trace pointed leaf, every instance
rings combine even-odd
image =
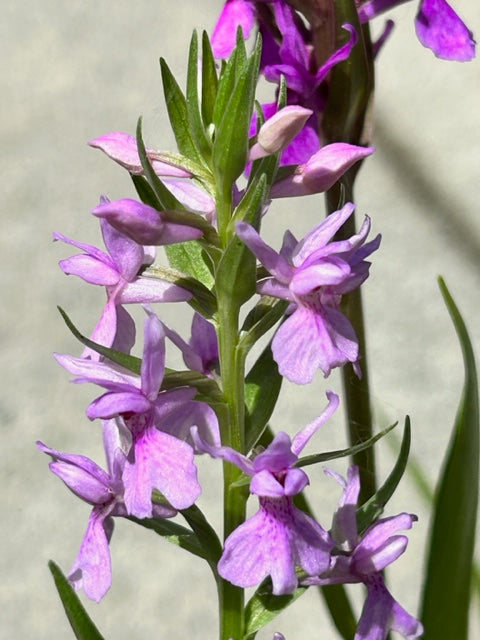
[[[424,587],[422,613],[421,618],[425,628],[424,639],[429,640],[466,640],[468,636],[468,619],[478,498],[479,474],[479,408],[477,375],[473,350],[464,322],[443,280],[439,279],[440,288],[460,341],[464,360],[465,380],[461,399],[450,443],[447,451],[434,502],[434,513],[429,544],[426,579]]]
[[[141,163],[146,177],[159,203],[159,210],[171,209],[172,210],[185,210],[185,208],[165,186],[155,172],[148,156],[146,150],[142,135],[142,118],[139,118],[137,123],[136,136],[138,152]]]
[[[300,458],[295,465],[297,467],[302,467],[320,463],[339,458],[353,455],[370,447],[392,430],[398,423],[395,423],[363,442],[345,449],[326,452],[318,454],[314,454]]]
[[[203,30],[202,39],[202,105],[201,103],[203,121],[207,127],[214,121],[213,116],[214,107],[217,95],[218,81],[214,58],[207,32]]]
[[[249,640],[255,636],[258,631],[281,613],[284,609],[297,600],[307,589],[307,587],[300,587],[291,595],[276,596],[271,593],[271,582],[269,578],[261,584],[247,604],[245,610],[245,640]]]
[[[246,452],[250,451],[256,444],[264,431],[273,412],[280,390],[283,378],[278,371],[278,367],[272,356],[271,346],[268,344],[247,375],[245,381],[245,401],[248,412],[248,417],[245,436],[246,442]]]
[[[68,619],[77,640],[104,640],[102,636],[85,610],[78,596],[68,580],[57,565],[53,561],[49,561],[48,565],[54,579],[55,584],[63,605]]]
[[[195,533],[189,529],[169,520],[161,518],[148,518],[140,519],[133,516],[128,516],[128,519],[137,524],[154,531],[159,535],[171,543],[180,547],[199,557],[206,559],[206,554]]]
[[[251,56],[246,67],[236,82],[216,133],[213,149],[214,172],[219,182],[223,187],[220,192],[228,191],[245,168],[248,152],[249,130],[253,108],[255,89],[257,84],[261,45],[259,39],[254,52]]]
[[[385,482],[368,501],[363,504],[357,511],[357,525],[359,533],[364,532],[369,525],[381,515],[386,504],[393,494],[405,471],[407,464],[410,449],[411,435],[410,419],[407,415],[405,419],[404,433],[400,450],[397,460],[392,471]]]
[[[202,157],[208,162],[211,155],[211,144],[206,134],[204,124],[201,117],[198,90],[198,40],[196,31],[193,31],[190,47],[187,76],[186,103],[190,131],[196,146]]]
[[[195,142],[194,138],[190,129],[189,117],[186,99],[181,90],[177,82],[164,59],[160,58],[161,73],[166,104],[170,121],[180,153],[197,162],[202,163],[202,159]]]

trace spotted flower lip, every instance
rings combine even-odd
[[[278,329],[273,339],[272,346],[273,355],[281,374],[297,384],[308,384],[319,367],[327,377],[333,368],[351,362],[355,367],[359,357],[357,337],[350,322],[338,309],[342,296],[358,287],[367,278],[370,263],[365,260],[380,244],[380,236],[365,244],[370,228],[370,219],[366,216],[360,231],[347,240],[332,241],[333,236],[353,213],[354,205],[348,202],[342,209],[331,214],[299,242],[290,232],[286,232],[281,250],[277,253],[263,241],[257,231],[245,222],[239,222],[236,226],[237,236],[250,248],[271,275],[259,282],[257,289],[259,293],[280,298],[291,302],[293,312]]]
[[[321,571],[328,569],[333,543],[322,527],[293,504],[293,497],[302,491],[309,482],[308,477],[302,469],[294,467],[301,452],[311,438],[336,410],[339,402],[338,398],[333,392],[327,392],[328,404],[322,415],[305,427],[291,440],[289,435],[284,432],[278,433],[269,446],[252,460],[229,447],[209,445],[202,440],[196,429],[192,428],[192,436],[198,449],[236,465],[251,477],[250,492],[259,498],[259,511],[234,530],[226,539],[223,553],[218,564],[219,575],[234,584],[245,588],[258,585],[265,577],[270,576],[272,580],[272,592],[276,595],[292,593],[298,585],[295,567],[300,566],[310,575],[314,575],[317,567]]]

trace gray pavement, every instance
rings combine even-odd
[[[183,84],[188,43],[193,27],[211,29],[221,3],[143,1],[135,3],[45,0],[37,3],[20,0],[3,7],[0,28],[2,56],[0,119],[2,145],[1,172],[3,200],[0,280],[3,304],[1,319],[1,476],[0,639],[61,640],[72,637],[45,563],[52,557],[66,572],[75,558],[88,519],[89,507],[72,496],[48,470],[47,459],[34,448],[38,438],[61,450],[82,453],[102,461],[98,428],[84,417],[84,409],[95,390],[69,385],[68,376],[52,359],[52,351],[78,353],[78,347],[57,313],[56,304],[62,305],[85,332],[90,330],[103,303],[103,293],[62,275],[56,264],[70,249],[50,242],[54,229],[80,241],[99,242],[97,227],[89,212],[104,192],[112,198],[134,196],[128,175],[85,142],[112,129],[133,132],[138,115],[144,115],[145,137],[152,147],[174,149],[162,101],[158,57],[164,56]],[[410,3],[395,11],[398,24],[378,63],[376,153],[363,167],[357,193],[359,211],[372,215],[374,233],[381,232],[384,238],[365,289],[371,375],[379,428],[410,413],[413,425],[413,450],[432,482],[436,478],[456,410],[463,376],[460,351],[435,280],[442,273],[465,318],[479,353],[480,221],[478,210],[480,156],[479,119],[480,85],[479,60],[464,65],[439,61],[416,41],[413,29],[414,6]],[[129,522],[118,522],[112,543],[113,587],[100,605],[85,602],[106,639],[159,638],[210,640],[216,636],[215,590],[206,566]],[[390,514],[405,509],[420,514],[408,551],[391,573],[392,590],[408,610],[416,610],[428,513],[408,480],[392,501]],[[274,418],[275,425],[293,433],[320,412],[326,387],[341,391],[338,375],[325,382],[319,375],[311,387],[286,386]],[[334,638],[325,613],[317,608],[319,597],[312,591],[258,637],[267,640],[277,628],[289,638]],[[322,198],[275,203],[264,222],[267,235],[276,245],[287,224],[300,236],[324,216]],[[214,485],[219,471],[213,461],[202,460],[201,474],[207,485],[201,506],[218,522],[219,494]],[[346,446],[341,415],[317,436],[316,449]],[[310,495],[320,513],[328,514],[337,499],[323,478],[318,490],[313,480]],[[471,0],[458,0],[454,5],[480,38],[480,8]],[[187,320],[179,321],[177,308],[165,308],[165,321],[186,332]],[[381,474],[386,474],[393,462],[389,446],[380,447]]]

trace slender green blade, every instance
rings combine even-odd
[[[202,37],[202,101],[201,105],[202,111],[202,115],[205,126],[209,126],[213,121],[213,115],[218,86],[218,80],[213,53],[211,47],[208,35],[204,30]]]
[[[398,457],[393,469],[384,483],[357,511],[357,526],[360,534],[375,520],[381,515],[386,504],[393,494],[405,472],[410,451],[411,437],[410,417],[405,417],[405,424],[403,437]]]
[[[160,62],[162,79],[166,104],[170,121],[180,153],[197,162],[202,163],[202,160],[196,145],[193,134],[190,128],[189,116],[186,99],[165,60],[161,57]]]
[[[461,346],[464,360],[465,378],[462,395],[434,502],[434,514],[430,534],[426,578],[424,586],[421,618],[424,625],[426,640],[466,640],[468,636],[468,621],[475,535],[478,501],[479,471],[479,409],[477,376],[473,349],[463,320],[443,280],[439,278],[439,285],[456,330]]]
[[[271,348],[268,344],[249,372],[245,380],[245,401],[248,411],[248,419],[246,433],[246,452],[250,451],[255,445],[263,433],[275,407],[282,383],[283,377],[279,374],[277,365],[273,358]]]
[[[201,109],[199,101],[198,88],[198,39],[196,31],[193,31],[190,47],[187,77],[186,104],[190,131],[196,146],[202,156],[208,161],[211,155],[211,144],[206,134],[204,124],[201,115]]]
[[[271,581],[268,580],[260,586],[247,604],[245,611],[245,638],[255,637],[255,633],[267,624],[277,616],[287,607],[297,600],[306,591],[307,587],[299,587],[293,594],[280,596],[276,596],[271,593]]]
[[[102,636],[85,610],[73,588],[58,566],[53,561],[49,561],[48,565],[68,619],[77,640],[104,640]]]

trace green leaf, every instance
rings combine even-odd
[[[239,347],[245,355],[260,338],[282,318],[288,306],[288,302],[268,296],[262,296],[260,300],[251,311],[246,318],[241,331],[241,335],[239,343]]]
[[[246,452],[250,451],[256,444],[264,431],[273,412],[280,391],[283,378],[278,371],[278,367],[272,356],[271,346],[267,345],[247,375],[245,381],[245,401],[248,412],[248,417],[245,436],[246,444]]]
[[[87,613],[71,585],[58,566],[53,561],[49,561],[48,565],[54,579],[54,581],[68,619],[77,640],[104,640],[102,636]]]
[[[360,535],[375,520],[381,515],[385,506],[390,499],[404,474],[407,464],[410,449],[411,435],[410,419],[407,415],[405,419],[404,432],[399,454],[395,465],[384,484],[357,510],[357,525]]]
[[[180,153],[197,162],[202,163],[202,159],[190,128],[189,116],[186,99],[164,59],[160,57],[161,72],[166,105],[170,121]]]
[[[271,591],[272,586],[269,578],[260,585],[260,586],[247,604],[245,610],[245,640],[250,640],[263,627],[276,617],[287,607],[297,600],[307,589],[307,587],[299,587],[293,594],[280,596],[273,595]]]
[[[200,509],[195,505],[181,511],[181,513],[195,533],[206,554],[205,556],[210,565],[215,577],[218,578],[217,567],[218,562],[222,553],[222,545],[214,529],[209,523]]]
[[[213,114],[217,94],[218,84],[218,80],[213,53],[211,47],[207,32],[203,30],[202,40],[202,115],[205,126],[209,126],[214,121]]]
[[[134,373],[140,375],[141,367],[141,359],[124,353],[111,348],[108,348],[89,339],[79,332],[67,314],[62,308],[58,306],[58,309],[67,326],[73,334],[81,343],[117,364]]]
[[[258,72],[261,49],[261,43],[259,38],[257,45],[246,66],[236,82],[223,114],[222,120],[218,126],[213,147],[213,156],[214,172],[221,187],[218,191],[222,193],[231,189],[234,182],[241,174],[245,168],[248,151],[249,130],[253,107],[255,91],[258,76]]]
[[[223,64],[221,70],[213,113],[213,119],[212,121],[215,127],[215,133],[223,118],[229,101],[231,97],[235,84],[235,69],[236,49],[234,49],[227,62]]]
[[[464,386],[451,438],[436,492],[429,544],[426,577],[424,586],[421,618],[425,629],[424,639],[429,640],[466,640],[468,636],[468,620],[478,499],[479,473],[479,408],[477,375],[473,350],[464,322],[443,280],[439,277],[439,285],[459,339],[463,355],[465,374]]]
[[[320,463],[334,459],[353,455],[372,446],[380,439],[382,438],[394,428],[398,424],[395,423],[363,442],[345,449],[326,452],[318,454],[314,454],[300,458],[295,465],[297,467],[302,467]]]
[[[135,523],[153,531],[171,543],[182,548],[199,557],[206,559],[206,554],[195,533],[191,530],[167,519],[163,518],[146,518],[140,519],[133,516],[128,516],[128,519]]]
[[[169,262],[173,268],[188,274],[194,277],[209,289],[212,289],[214,284],[214,278],[207,264],[208,256],[205,255],[202,245],[197,241],[193,240],[188,242],[166,246],[165,248]]]
[[[139,156],[145,175],[158,202],[159,210],[184,210],[185,208],[166,187],[159,178],[155,172],[148,156],[146,150],[142,135],[142,119],[141,116],[138,120],[136,132],[136,138]]]
[[[198,40],[196,31],[193,31],[190,47],[187,76],[186,103],[190,131],[196,147],[199,151],[202,157],[208,162],[211,156],[211,143],[205,132],[205,127],[201,116],[198,92]]]

